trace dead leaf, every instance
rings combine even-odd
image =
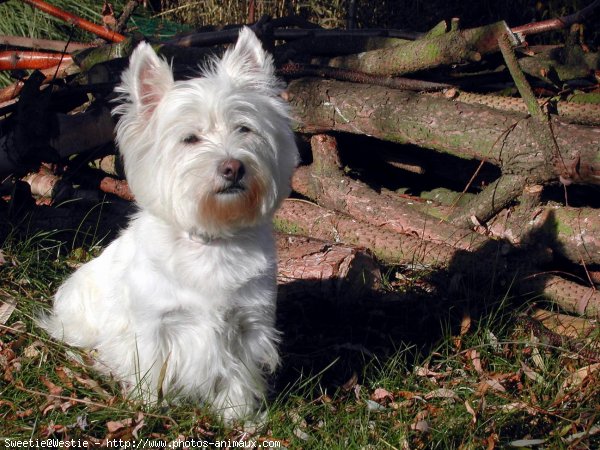
[[[424,433],[428,432],[429,428],[428,423],[426,420],[419,420],[410,425],[411,430],[419,431]]]
[[[530,379],[534,381],[539,382],[543,381],[543,377],[532,369],[528,365],[521,361],[521,370],[522,368],[524,374]]]
[[[427,400],[434,398],[448,398],[456,400],[460,400],[460,397],[452,390],[444,388],[440,388],[432,391],[424,395],[424,398]]]
[[[468,400],[465,400],[465,407],[467,411],[472,417],[471,421],[474,425],[477,421],[477,416],[475,411]]]
[[[72,382],[73,376],[73,372],[68,368],[63,366],[55,368],[55,372],[56,374],[60,380],[67,388],[72,389],[73,389],[74,386]]]
[[[522,402],[513,402],[511,403],[494,407],[490,406],[489,409],[496,409],[500,411],[506,412],[525,411],[531,415],[537,415],[537,410],[526,404]]]
[[[367,407],[369,411],[382,411],[386,409],[385,406],[383,406],[380,404],[372,400],[368,399],[366,401]]]
[[[356,372],[354,371],[351,376],[341,387],[344,391],[348,392],[352,390],[358,383],[358,376]]]
[[[5,325],[16,308],[17,303],[15,299],[11,297],[6,297],[3,295],[3,299],[0,303],[0,325]]]
[[[104,24],[108,29],[112,30],[117,23],[115,16],[114,9],[112,4],[105,1],[102,10],[102,20]]]
[[[134,423],[135,423],[135,425],[132,430],[131,432],[133,436],[137,439],[138,439],[138,431],[145,425],[144,416],[142,412],[138,412],[136,415]]]
[[[506,392],[506,390],[502,384],[498,380],[493,378],[488,378],[490,379],[485,380],[485,383],[494,390],[498,391],[499,392]]]
[[[45,346],[42,341],[38,340],[36,340],[30,345],[26,347],[23,351],[23,356],[24,356],[29,359],[37,359],[42,354],[39,349],[43,349],[46,347]]]
[[[390,392],[385,389],[381,388],[377,388],[370,396],[371,400],[372,400],[381,404],[385,404],[391,401],[393,401],[393,396]]]
[[[132,418],[128,418],[120,421],[109,421],[105,424],[109,432],[110,433],[114,433],[123,429],[131,426],[132,422]]]
[[[46,387],[51,395],[56,396],[57,396],[61,395],[64,389],[50,381],[49,379],[44,376],[43,375],[40,379],[40,380]]]
[[[562,384],[560,391],[564,391],[570,389],[574,389],[580,386],[585,380],[588,377],[595,372],[600,368],[600,363],[596,363],[581,368],[567,377]]]
[[[480,354],[477,350],[473,349],[471,349],[467,353],[476,372],[481,375],[484,373],[481,362]]]

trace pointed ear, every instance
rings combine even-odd
[[[275,81],[275,71],[272,57],[264,50],[260,41],[249,27],[242,27],[240,31],[238,39],[234,47],[227,50],[219,64],[219,68],[235,81],[257,85],[265,85],[271,88]]]
[[[129,67],[124,73],[122,77],[122,84],[117,89],[127,97],[134,106],[138,112],[146,117],[150,116],[166,92],[171,88],[174,83],[173,75],[171,68],[167,62],[159,57],[148,43],[142,42],[137,47],[131,55]]]

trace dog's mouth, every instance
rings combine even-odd
[[[240,183],[233,183],[220,189],[216,191],[217,196],[218,195],[233,195],[241,193],[245,191],[247,189]]]

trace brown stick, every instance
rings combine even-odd
[[[72,74],[77,73],[80,69],[71,61],[64,61],[57,66],[54,66],[40,71],[46,76],[45,82],[49,82],[55,79],[60,79]],[[23,87],[24,83],[23,81],[19,81],[0,90],[0,104],[11,100],[17,97],[20,93]]]
[[[115,31],[122,34],[125,30],[129,19],[141,2],[137,0],[130,0],[125,6],[120,16],[119,16]]]
[[[63,62],[67,63],[72,62],[71,56],[60,53],[54,53],[31,51],[2,51],[0,54],[0,70],[31,69],[29,70],[44,69],[54,67]]]
[[[511,31],[516,34],[520,34],[524,36],[563,29],[580,22],[584,21],[594,10],[600,6],[600,0],[596,0],[588,6],[573,14],[561,17],[538,22],[531,23],[512,28]]]
[[[122,42],[126,37],[114,31],[110,31],[99,25],[93,23],[68,12],[62,10],[41,0],[20,0],[42,11],[84,30],[92,33],[108,41],[115,42]]]
[[[0,36],[0,45],[12,47],[19,47],[36,49],[49,50],[67,53],[92,47],[94,46],[93,44],[43,39],[30,38],[18,36]]]

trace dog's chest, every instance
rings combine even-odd
[[[230,245],[225,244],[205,245],[182,241],[177,241],[170,247],[154,245],[136,253],[133,269],[128,274],[129,295],[132,299],[132,307],[143,312],[143,314],[165,316],[172,320],[187,320],[192,310],[200,314],[226,310],[235,305],[240,293],[245,297],[261,297],[261,292],[252,292],[266,285],[275,284],[275,275],[274,256],[266,249],[254,243]]]

